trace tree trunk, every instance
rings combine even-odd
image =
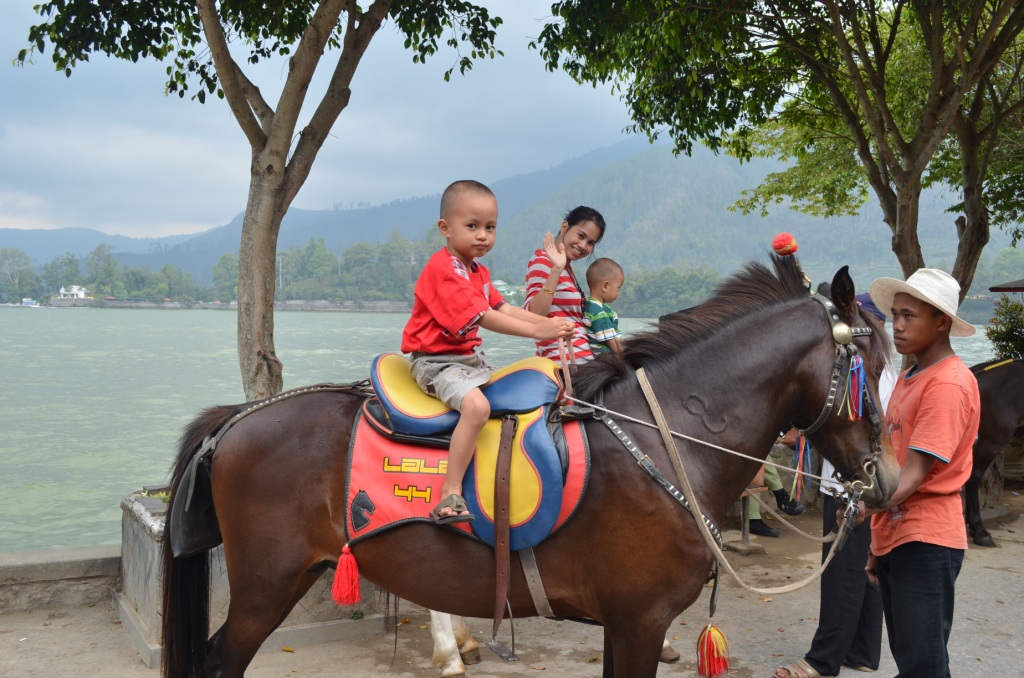
[[[960,301],[964,299],[972,283],[981,254],[990,237],[989,217],[983,194],[985,172],[981,161],[982,139],[968,124],[957,124],[956,130],[961,152],[964,205],[965,216],[957,219],[958,250],[952,273],[961,286]]]
[[[281,177],[279,173],[271,171],[260,172],[258,159],[253,164],[249,194],[244,218],[239,253],[238,284],[237,343],[239,362],[246,399],[250,401],[270,397],[283,389],[282,365],[275,352],[274,333],[275,262],[278,235],[286,207],[282,205],[279,196]]]
[[[905,179],[896,186],[896,205],[895,226],[893,230],[892,249],[900,264],[905,279],[917,270],[925,266],[918,235],[919,202],[922,188],[920,175]]]

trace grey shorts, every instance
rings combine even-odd
[[[466,394],[488,382],[493,368],[486,359],[482,351],[468,355],[438,354],[411,354],[410,371],[419,386],[427,393],[435,396],[449,407],[457,411],[461,411],[461,403]]]

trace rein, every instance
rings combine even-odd
[[[800,589],[816,580],[831,561],[844,540],[836,540],[825,560],[813,573],[803,580],[779,587],[763,588],[754,587],[742,580],[722,551],[720,546],[713,537],[705,521],[697,521],[701,533],[716,559],[743,588],[761,595],[770,595],[786,593]],[[636,370],[637,379],[642,389],[656,421],[664,443],[679,477],[679,481],[685,494],[691,498],[691,504],[696,506],[696,497],[682,464],[680,455],[663,413],[643,368]]]

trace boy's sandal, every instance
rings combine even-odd
[[[468,512],[468,506],[464,498],[460,495],[456,494],[452,494],[441,501],[434,507],[430,513],[430,518],[435,524],[442,525],[446,525],[464,522],[471,522],[475,519],[475,515]],[[440,512],[445,508],[450,508],[454,513],[450,515],[445,515]]]
[[[777,668],[773,674],[774,678],[834,678],[830,676],[823,676],[812,666],[804,659],[802,658],[789,665]]]

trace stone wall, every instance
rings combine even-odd
[[[0,612],[92,605],[109,601],[112,592],[119,587],[121,553],[120,546],[11,553],[0,553]]]
[[[146,664],[151,667],[159,666],[160,658],[160,627],[162,611],[161,564],[161,543],[167,505],[152,494],[154,489],[134,493],[123,499],[121,578],[121,589],[114,596],[114,604],[127,633]],[[283,645],[301,646],[382,632],[384,628],[383,617],[374,605],[377,589],[366,580],[361,580],[362,603],[352,606],[339,606],[333,602],[331,592],[334,570],[329,568],[317,581],[272,635],[273,642]],[[219,627],[226,618],[230,597],[222,546],[211,551],[211,632]]]

